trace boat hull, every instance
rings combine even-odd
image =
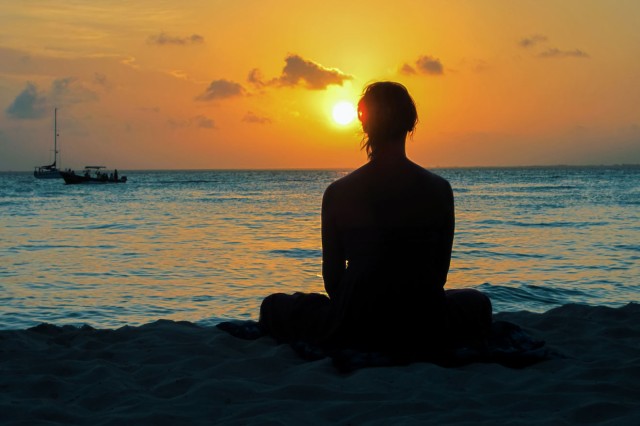
[[[34,177],[38,179],[57,179],[62,178],[61,172],[57,170],[35,170],[34,173]]]
[[[117,180],[109,179],[105,177],[101,178],[93,177],[94,176],[79,175],[74,173],[64,172],[60,172],[60,173],[66,184],[97,184],[120,183],[124,183],[127,181],[127,177],[122,177]]]

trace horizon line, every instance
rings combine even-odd
[[[148,168],[118,169],[122,171],[134,172],[191,171],[195,172],[214,171],[335,171],[354,170],[361,166],[354,167],[254,167],[256,168],[244,167],[212,168],[177,168],[173,169],[167,168],[160,168],[158,169]],[[527,168],[580,168],[619,167],[640,167],[640,163],[602,163],[600,164],[550,164],[516,165],[486,165],[464,166],[442,166],[436,165],[424,167],[426,169],[438,170],[455,169],[504,169]],[[31,173],[33,170],[11,170],[0,170],[0,173]],[[66,168],[65,169],[77,170],[78,169]]]

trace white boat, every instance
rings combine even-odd
[[[54,162],[50,165],[40,166],[35,168],[34,173],[34,177],[40,179],[46,179],[63,178],[59,170],[56,165],[57,161],[57,156],[58,152],[57,147],[57,107],[54,111]]]

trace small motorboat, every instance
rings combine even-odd
[[[112,173],[105,169],[105,166],[86,166],[82,172],[78,173],[72,170],[60,171],[60,173],[66,184],[96,184],[119,183],[124,183],[128,180],[126,176],[118,176],[118,172],[116,168]]]

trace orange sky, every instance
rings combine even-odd
[[[640,163],[640,26],[640,2],[634,0],[486,1],[293,1],[139,0],[135,2],[61,0],[53,1],[0,2],[0,170],[28,170],[52,160],[53,108],[58,107],[59,146],[62,166],[75,168],[97,163],[121,169],[299,168],[353,168],[365,161],[357,123],[341,127],[331,120],[331,106],[344,98],[355,102],[364,85],[375,80],[396,80],[406,85],[416,100],[421,123],[407,149],[411,158],[427,167]]]

